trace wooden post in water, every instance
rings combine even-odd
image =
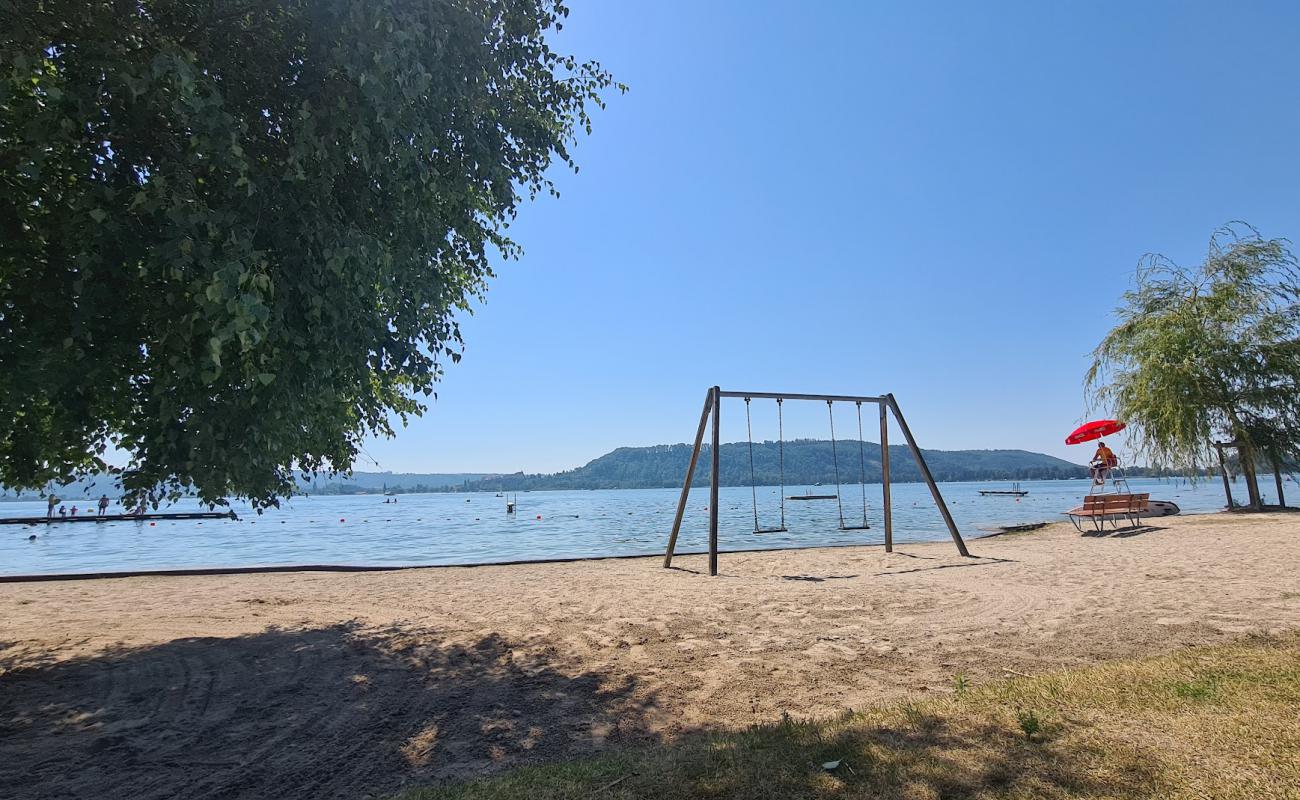
[[[702,446],[704,434],[715,399],[713,389],[709,389],[707,393],[691,456],[677,507],[673,526],[664,561],[664,568],[670,567],[688,499],[694,472],[696,468]]]
[[[883,397],[889,405],[907,441],[914,458],[938,508],[949,530],[951,536],[961,556],[971,556],[966,546],[926,463],[919,447],[916,443],[893,395],[887,394]]]
[[[885,403],[879,403],[880,440],[882,477],[882,488],[885,552],[893,552],[892,531],[892,513],[890,475],[890,464],[888,434],[888,417]]]
[[[709,513],[709,570],[711,576],[717,576],[718,550],[719,493],[720,441],[720,387],[716,386],[712,389],[713,397],[711,443],[711,479]]]

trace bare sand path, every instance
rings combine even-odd
[[[708,578],[702,557],[679,558],[680,569],[662,570],[657,559],[345,574],[307,573],[145,578],[0,585],[0,784],[17,797],[302,798],[384,796],[410,783],[465,777],[517,763],[582,755],[604,746],[689,735],[691,731],[864,707],[915,693],[949,691],[955,672],[980,680],[1223,641],[1248,633],[1300,629],[1300,514],[1176,517],[1132,535],[1081,536],[1068,526],[971,542],[974,559],[958,558],[949,544],[908,545],[891,555],[878,548],[826,549],[722,556],[722,577]]]

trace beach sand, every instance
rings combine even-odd
[[[969,542],[975,558],[959,558],[950,543],[900,546],[894,554],[864,547],[722,555],[720,577],[708,577],[703,556],[679,557],[670,571],[655,558],[498,567],[442,568],[366,573],[302,573],[136,578],[0,585],[0,783],[23,797],[382,797],[408,785],[478,775],[511,765],[585,755],[603,747],[660,741],[706,729],[818,715],[951,690],[953,674],[964,673],[972,683],[1300,628],[1300,515],[1219,515],[1159,519],[1139,532],[1083,537],[1067,525]]]

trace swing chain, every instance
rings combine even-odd
[[[839,518],[840,529],[843,529],[845,524],[842,505],[839,474],[838,469],[838,462],[836,450],[836,439],[834,430],[833,401],[827,399],[828,414],[830,426],[834,474],[836,489],[836,496]]]
[[[785,507],[784,502],[785,498],[783,440],[784,442],[783,427],[783,409],[782,411],[783,398],[776,398],[778,408],[779,454],[779,469],[780,491],[779,499],[780,507],[781,528],[786,529]]]
[[[753,448],[752,424],[750,411],[751,401],[750,397],[744,398],[746,412],[747,434],[749,457],[749,461],[751,476],[751,490],[754,525],[754,532],[758,533],[760,529],[757,508],[756,487],[756,483]]]
[[[863,525],[865,528],[868,524],[867,509],[865,463],[865,453],[864,436],[861,411],[862,411],[862,401],[856,401],[859,433],[860,466]]]

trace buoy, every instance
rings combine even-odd
[[[541,515],[537,515],[536,518],[537,520],[541,520],[542,518],[542,516]]]
[[[150,526],[152,527],[157,525],[156,524],[155,522],[150,522]]]
[[[340,518],[339,521],[340,523],[344,523],[345,522],[345,518]]]

